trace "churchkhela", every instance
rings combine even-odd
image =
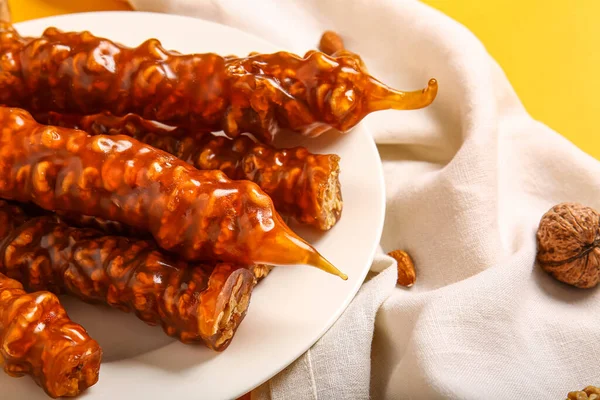
[[[83,131],[38,124],[25,110],[0,106],[0,197],[21,202],[32,202],[47,210],[68,211],[119,222],[150,232],[160,247],[173,252],[188,260],[222,261],[243,264],[294,265],[310,265],[347,279],[342,273],[288,227],[275,210],[271,199],[255,183],[248,181],[232,181],[219,170],[199,171],[178,158],[126,136],[92,136]]]
[[[277,149],[269,145],[258,143],[245,135],[239,136],[233,140],[226,137],[209,134],[193,134],[181,128],[171,128],[146,120],[133,114],[120,117],[105,113],[82,116],[62,114],[52,112],[34,116],[39,123],[79,129],[95,135],[107,134],[114,135],[125,134],[153,147],[165,151],[202,170],[218,169],[224,172],[232,180],[250,180],[256,183],[271,197],[277,211],[284,216],[289,216],[301,223],[310,225],[322,230],[327,230],[334,226],[341,216],[343,202],[339,178],[340,169],[339,165],[340,157],[334,154],[313,154],[303,147],[284,149]]]
[[[137,47],[130,48],[87,32],[62,32],[55,28],[48,28],[39,38],[24,38],[9,24],[0,24],[0,47],[3,57],[0,63],[0,102],[9,106],[20,107],[36,113],[51,111],[82,114],[93,114],[107,111],[117,115],[133,114],[173,126],[186,127],[195,131],[223,131],[232,138],[248,131],[264,143],[271,143],[281,131],[291,130],[309,137],[315,137],[332,128],[346,133],[371,112],[390,109],[407,110],[426,107],[436,98],[438,81],[431,79],[425,89],[409,92],[392,89],[368,74],[356,58],[345,53],[336,57],[312,49],[302,57],[291,53],[253,54],[246,57],[225,57],[212,53],[187,55],[164,49],[158,40],[150,39]]]
[[[83,327],[71,321],[55,294],[45,291],[28,293],[23,290],[23,284],[0,273],[0,360],[7,374],[14,377],[31,376],[39,386],[43,388],[48,395],[54,398],[76,396],[98,382],[102,351],[96,341],[91,338]]]
[[[239,325],[246,315],[255,281],[254,273],[246,266],[223,263],[186,263],[159,249],[153,241],[108,235],[94,229],[72,227],[54,215],[30,217],[16,206],[0,200],[0,221],[4,224],[0,237],[0,273],[21,282],[28,291],[46,290],[57,294],[68,293],[88,302],[105,304],[126,312],[134,312],[138,318],[151,325],[161,325],[164,331],[185,343],[203,343],[213,350],[222,351],[229,345]]]

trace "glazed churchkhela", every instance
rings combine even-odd
[[[83,116],[60,114],[52,112],[43,115],[35,116],[38,121],[47,124],[81,129],[91,134],[129,135],[144,143],[174,155],[202,170],[218,169],[222,171],[230,178],[236,180],[247,179],[255,182],[270,196],[278,212],[286,216],[290,216],[302,223],[314,226],[321,230],[329,230],[341,217],[342,199],[339,178],[339,156],[332,154],[311,154],[305,148],[277,149],[271,146],[257,143],[247,136],[243,135],[232,140],[225,137],[208,134],[193,135],[182,128],[170,128],[145,120],[135,114],[119,117],[106,113]]]
[[[29,375],[52,397],[75,397],[98,381],[102,352],[97,342],[91,339],[83,327],[72,322],[54,294],[47,292],[26,293],[19,282],[0,274],[0,359],[4,365],[5,373],[15,377]]]
[[[99,218],[68,211],[60,211],[54,212],[43,209],[31,203],[22,203],[18,205],[29,218],[53,215],[59,215],[63,221],[72,226],[83,228],[90,228],[98,230],[109,235],[125,236],[148,239],[152,237],[146,232],[141,232],[127,225],[114,221],[106,220]],[[0,204],[2,204],[3,200],[0,200]]]
[[[241,58],[204,54],[184,55],[168,51],[155,39],[150,39],[136,48],[128,48],[106,39],[95,37],[90,32],[66,33],[49,27],[40,38],[24,39],[8,24],[0,26],[0,49],[3,55],[0,78],[0,102],[10,106],[22,107],[36,113],[51,111],[84,114],[91,114],[108,111],[116,115],[131,113],[174,126],[183,126],[194,130],[223,131],[232,138],[248,131],[265,143],[270,143],[283,127],[308,136],[316,136],[331,128],[348,131],[371,112],[388,109],[406,110],[425,107],[433,101],[437,92],[437,82],[432,79],[426,89],[413,92],[401,92],[388,87],[358,68],[355,57],[332,57],[317,51],[310,51],[303,57],[288,53],[256,54]]]
[[[32,202],[47,210],[66,210],[123,223],[150,232],[161,247],[174,252],[188,260],[220,260],[243,264],[265,264],[274,265],[307,264],[346,278],[311,246],[291,231],[274,209],[271,199],[254,183],[247,181],[232,181],[219,171],[199,171],[173,156],[126,136],[91,136],[82,131],[40,125],[25,110],[0,107],[0,166],[0,197],[25,202]]]
[[[58,215],[62,221],[73,227],[80,228],[90,228],[99,231],[108,236],[123,236],[140,239],[151,239],[151,236],[146,232],[141,232],[127,225],[115,221],[105,220],[95,217],[69,212],[60,211],[56,212],[47,211],[32,204],[19,204],[20,207],[30,218],[35,217],[49,216]],[[272,270],[273,266],[262,264],[254,264],[247,267],[254,275],[258,282],[265,278]]]
[[[253,273],[243,266],[224,263],[212,264],[187,264],[158,249],[153,242],[117,236],[108,236],[96,230],[70,227],[57,216],[34,217],[28,220],[21,217],[22,212],[15,206],[0,200],[0,220],[4,223],[0,243],[0,272],[21,282],[28,291],[48,290],[54,293],[69,293],[85,301],[103,303],[126,312],[134,312],[142,320],[151,325],[161,325],[166,333],[186,343],[203,343],[213,350],[222,351],[228,346],[247,311],[255,281]]]
[[[115,221],[105,220],[99,218],[68,212],[58,212],[56,213],[46,213],[42,214],[36,213],[36,216],[49,215],[55,214],[60,216],[61,220],[71,226],[81,228],[91,228],[111,236],[124,236],[132,238],[145,239],[152,239],[146,232],[141,232],[127,225]],[[248,268],[254,275],[258,282],[263,279],[272,271],[273,266],[262,264],[254,264],[248,267]]]

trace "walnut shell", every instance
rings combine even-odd
[[[544,270],[558,280],[580,288],[591,288],[598,284],[600,275],[600,214],[594,209],[575,203],[561,203],[549,210],[541,219],[537,234],[537,242],[538,246],[537,261]]]
[[[580,391],[574,391],[568,393],[567,400],[600,400],[600,388],[593,386],[589,386]]]

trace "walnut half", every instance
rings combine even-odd
[[[549,210],[541,219],[537,234],[537,241],[538,247],[537,260],[542,269],[558,280],[580,288],[592,288],[598,284],[600,276],[600,214],[594,209],[575,203],[561,203]]]

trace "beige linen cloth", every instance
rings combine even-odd
[[[578,290],[554,281],[535,265],[535,234],[540,216],[556,202],[577,201],[600,209],[600,164],[546,126],[530,118],[499,67],[476,38],[466,28],[420,2],[404,0],[130,0],[136,9],[191,15],[233,26],[264,38],[281,47],[300,53],[315,47],[323,30],[332,29],[342,34],[348,48],[361,54],[372,74],[400,89],[419,89],[431,77],[437,78],[441,89],[433,107],[413,112],[380,112],[363,121],[376,139],[384,165],[387,196],[387,213],[381,246],[383,250],[406,249],[414,258],[419,279],[412,289],[395,287],[395,262],[381,253],[371,267],[378,275],[366,283],[345,313],[317,344],[287,369],[252,393],[255,399],[564,399],[568,391],[600,383],[600,293],[596,290]],[[537,85],[553,82],[530,82]]]

